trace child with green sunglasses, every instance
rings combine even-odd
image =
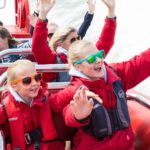
[[[59,111],[63,111],[63,115],[66,123],[69,126],[78,128],[73,138],[73,150],[82,150],[84,149],[89,150],[119,150],[134,150],[134,144],[133,146],[134,138],[133,131],[132,131],[126,98],[125,94],[128,89],[132,88],[145,79],[150,76],[150,48],[139,55],[132,58],[128,61],[126,61],[119,63],[108,64],[102,60],[103,58],[103,51],[98,52],[98,49],[90,42],[82,40],[73,43],[70,48],[69,51],[68,59],[70,66],[69,74],[71,75],[71,87],[70,85],[63,90],[57,93],[51,95],[51,103],[55,110]],[[98,96],[101,98],[102,102],[99,101],[93,98],[87,97],[85,93],[85,88],[81,90],[81,86],[83,86],[90,91],[94,92]],[[76,100],[72,101],[73,97]],[[69,105],[66,104],[70,101]],[[77,94],[76,91],[80,91]]]

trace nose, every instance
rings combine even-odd
[[[102,64],[103,61],[104,60],[98,57],[96,57],[96,61],[94,62],[98,63],[101,62]]]
[[[38,82],[33,78],[32,77],[31,85],[36,85]]]

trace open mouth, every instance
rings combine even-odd
[[[31,89],[30,92],[35,92],[33,93],[37,92],[38,88],[33,88],[35,89]]]
[[[96,71],[101,71],[102,69],[102,67],[100,66],[96,67],[93,69]]]

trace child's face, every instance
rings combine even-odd
[[[99,58],[98,56],[95,57],[95,61],[91,63],[89,63],[86,61],[81,62],[83,63],[75,64],[76,69],[81,72],[88,76],[89,77],[94,80],[96,80],[100,78],[103,78],[104,77],[103,64],[103,58]],[[93,55],[97,55],[98,51],[99,52],[94,45],[91,44],[91,45],[84,49],[81,54],[82,57],[81,60],[87,59],[85,58],[90,57]]]
[[[40,78],[41,80],[39,73],[37,76],[36,68],[35,70],[34,66],[24,66],[20,69],[21,68],[17,68],[16,73],[16,80],[13,80],[17,82],[14,84],[12,84],[12,86],[17,93],[28,103],[30,103],[33,98],[37,96],[39,91],[40,85]]]

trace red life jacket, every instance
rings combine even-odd
[[[21,148],[21,150],[25,150],[27,149],[27,145],[24,137],[25,135],[24,121],[22,113],[17,105],[17,103],[14,99],[12,95],[9,92],[9,95],[3,100],[4,102],[6,112],[9,124],[9,130],[7,126],[4,131],[4,136],[6,136],[6,133],[10,132],[10,137],[11,141],[12,149],[19,148]],[[51,109],[49,103],[48,105],[48,101],[46,101],[40,106],[39,107],[39,114],[40,126],[42,130],[42,137],[41,141],[49,141],[53,140],[57,137],[56,130],[53,123],[51,113]]]

